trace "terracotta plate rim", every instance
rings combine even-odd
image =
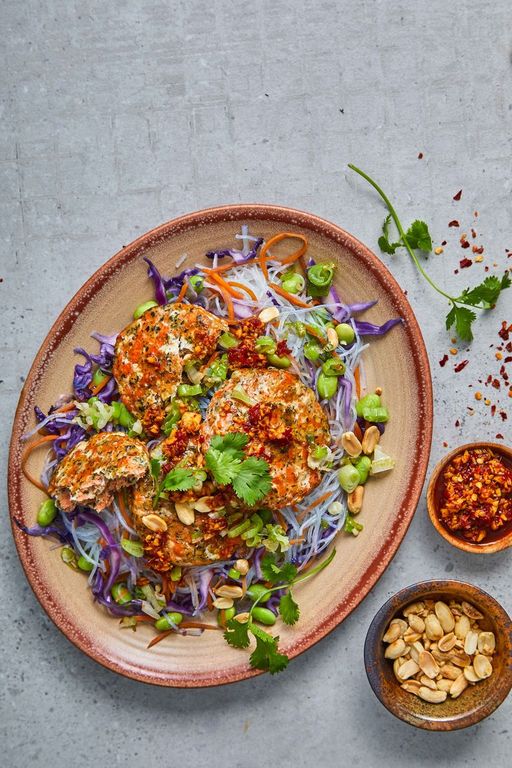
[[[32,590],[48,616],[70,641],[87,655],[108,669],[129,678],[166,687],[188,688],[217,686],[251,678],[262,673],[258,670],[247,669],[220,670],[218,675],[208,673],[200,677],[182,676],[172,673],[167,676],[154,675],[143,667],[124,666],[118,659],[105,655],[93,644],[88,642],[73,625],[69,623],[52,595],[38,579],[30,558],[22,545],[23,534],[14,523],[14,513],[22,508],[21,495],[22,479],[17,452],[29,396],[50,348],[59,344],[69,329],[70,316],[88,302],[88,290],[96,281],[105,279],[144,252],[145,247],[175,234],[201,226],[204,222],[217,223],[254,219],[272,221],[309,230],[343,245],[355,254],[387,293],[405,322],[404,328],[415,351],[414,364],[417,377],[423,388],[424,401],[423,406],[424,417],[422,444],[417,449],[415,475],[411,478],[401,506],[397,513],[395,535],[386,539],[362,576],[338,606],[319,621],[315,628],[289,650],[290,659],[296,657],[327,635],[350,614],[364,598],[382,575],[394,556],[409,527],[422,492],[430,454],[433,425],[433,399],[429,360],[419,326],[412,309],[397,281],[373,252],[358,239],[330,221],[298,209],[277,205],[256,203],[226,205],[204,209],[175,218],[152,229],[121,249],[102,265],[81,287],[57,317],[37,352],[20,395],[14,418],[8,462],[8,496],[12,531],[19,557]]]

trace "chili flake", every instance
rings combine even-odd
[[[494,452],[488,449],[468,449],[453,458],[443,474],[443,487],[440,514],[441,521],[451,530],[459,532],[467,540],[478,543],[484,540],[491,532],[496,531],[512,520],[512,472]]]

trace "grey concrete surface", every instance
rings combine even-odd
[[[1,379],[2,467],[6,465],[8,437],[19,390],[36,351],[53,319],[85,279],[122,245],[158,223],[190,210],[232,201],[274,202],[306,209],[335,221],[375,248],[384,211],[373,193],[345,170],[348,162],[360,163],[385,185],[406,221],[425,215],[438,242],[448,239],[444,253],[428,260],[432,276],[455,291],[508,263],[505,248],[511,248],[511,135],[512,112],[510,8],[509,0],[396,1],[374,0],[229,0],[126,0],[114,3],[64,0],[4,0],[0,8],[2,35],[0,163],[1,175]],[[431,529],[423,502],[391,567],[357,611],[329,637],[291,664],[286,674],[203,691],[159,690],[117,677],[83,656],[55,628],[39,607],[20,568],[9,530],[6,498],[2,496],[0,527],[2,567],[0,763],[8,768],[27,766],[173,766],[434,766],[511,765],[511,698],[486,722],[465,732],[438,735],[419,732],[392,718],[374,697],[366,681],[361,655],[366,628],[378,607],[397,589],[422,578],[450,576],[476,582],[512,610],[510,553],[477,559],[452,549]],[[511,435],[510,425],[474,399],[469,385],[499,369],[492,348],[502,319],[511,319],[512,295],[478,325],[464,370],[455,375],[452,360],[442,369],[437,362],[451,345],[443,326],[445,304],[420,281],[404,255],[383,258],[407,292],[424,332],[432,366],[437,411],[431,465],[450,447],[472,439]],[[479,211],[476,242],[485,244],[485,261],[454,276],[462,252],[457,238],[472,226],[474,209]],[[504,389],[492,391],[492,402],[511,405]],[[446,226],[457,217],[463,230]],[[460,203],[451,198],[462,187]]]

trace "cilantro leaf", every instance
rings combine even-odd
[[[160,473],[162,464],[160,459],[156,458],[152,458],[150,462],[150,472],[152,477],[156,480],[159,478]]]
[[[473,337],[471,326],[473,322],[476,318],[476,314],[471,310],[467,308],[454,305],[446,317],[446,329],[448,330],[454,323],[456,331],[461,340],[467,341],[471,341]]]
[[[232,477],[232,485],[238,497],[245,501],[249,506],[253,506],[257,501],[265,496],[271,489],[272,485],[270,476],[268,463],[262,459],[250,457],[238,465],[236,474]]]
[[[253,668],[259,669],[270,672],[270,674],[275,674],[285,669],[289,661],[288,657],[278,651],[278,637],[273,637],[267,633],[251,624],[251,630],[256,639],[256,647],[250,657],[250,663]]]
[[[291,592],[290,590],[280,598],[279,607],[279,611],[283,621],[285,624],[292,625],[296,623],[299,619],[300,611],[298,604],[293,599]]]
[[[233,619],[229,619],[226,624],[226,630],[223,634],[225,639],[230,646],[238,648],[245,648],[249,646],[250,639],[249,638],[249,623],[241,623]]]
[[[231,452],[223,452],[214,448],[209,448],[205,455],[205,462],[207,467],[210,471],[217,483],[221,485],[225,485],[231,482],[236,475],[242,462],[240,458],[233,457]]]
[[[419,249],[428,252],[432,252],[432,241],[427,224],[423,221],[415,220],[406,232],[406,238],[409,244],[412,249]]]
[[[268,553],[261,559],[261,570],[264,578],[272,584],[278,584],[284,582],[291,583],[297,575],[297,567],[291,563],[285,562],[280,568],[276,562],[276,557],[273,553]]]
[[[215,436],[211,438],[210,445],[211,447],[217,450],[230,455],[234,458],[243,459],[243,449],[246,445],[249,439],[247,435],[243,433],[229,433],[223,436]]]
[[[382,228],[383,235],[378,239],[378,244],[381,249],[384,253],[393,254],[395,253],[397,248],[403,246],[401,240],[394,243],[390,243],[389,238],[389,224],[391,220],[391,214],[386,217],[383,223]]]
[[[479,285],[471,289],[464,290],[458,300],[465,304],[469,304],[473,306],[480,306],[485,309],[490,309],[497,301],[502,290],[508,288],[512,283],[510,276],[506,271],[501,279],[495,275],[489,276]]]
[[[161,490],[170,491],[185,491],[195,487],[197,480],[194,471],[191,469],[179,467],[176,467],[169,472],[168,472],[163,481],[162,480]]]

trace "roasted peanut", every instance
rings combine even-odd
[[[353,432],[349,431],[342,434],[341,439],[341,444],[345,452],[350,456],[354,458],[359,456],[362,451],[362,447],[361,443],[357,437]]]
[[[363,437],[362,444],[362,452],[367,455],[372,454],[380,439],[380,433],[378,428],[374,424],[366,429]]]

